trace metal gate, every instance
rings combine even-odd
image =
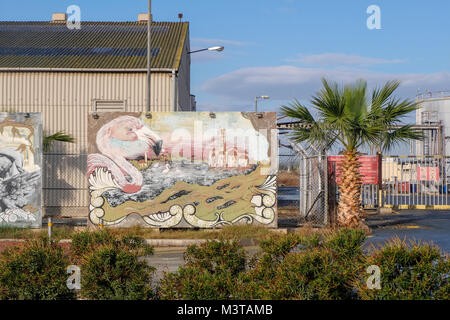
[[[363,209],[373,209],[381,207],[391,207],[401,209],[450,209],[450,197],[449,193],[450,181],[450,158],[441,156],[383,156],[382,160],[381,169],[382,186],[380,191],[379,185],[373,184],[363,184],[361,191],[361,198]]]
[[[325,153],[310,145],[306,146],[299,144],[292,144],[293,149],[299,154],[299,166],[300,176],[299,189],[300,197],[299,210],[303,223],[309,223],[315,226],[324,226],[330,223],[328,212],[328,186],[327,163],[327,158]]]
[[[385,207],[395,207],[401,209],[450,209],[450,198],[448,192],[449,188],[450,168],[450,158],[441,156],[384,156],[382,162],[382,205]]]

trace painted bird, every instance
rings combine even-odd
[[[120,116],[102,126],[97,133],[96,140],[97,147],[101,154],[92,154],[88,156],[88,176],[96,169],[100,167],[107,168],[112,175],[114,179],[124,192],[129,193],[133,193],[137,192],[141,189],[143,182],[143,177],[140,171],[127,160],[137,160],[146,157],[151,158],[159,155],[162,149],[162,139],[145,124],[141,119],[130,116]]]

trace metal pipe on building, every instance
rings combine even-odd
[[[148,12],[147,33],[148,41],[147,46],[147,106],[146,111],[149,112],[151,111],[151,26],[152,22],[151,5],[151,0],[149,0],[148,3]]]
[[[177,95],[177,76],[176,71],[174,68],[172,71],[172,95],[173,111],[180,111],[178,110]]]

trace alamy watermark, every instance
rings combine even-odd
[[[367,8],[366,13],[370,15],[367,19],[366,24],[367,28],[370,30],[377,30],[381,29],[381,10],[379,6],[377,5],[371,5]]]
[[[71,30],[80,30],[81,28],[81,9],[79,6],[75,5],[70,5],[67,9],[66,11],[67,15],[67,19],[66,24],[67,28]]]
[[[381,271],[379,266],[375,265],[372,265],[368,267],[367,266],[366,273],[370,274],[366,282],[367,288],[372,290],[377,289],[377,290],[381,289]]]
[[[81,270],[79,266],[74,265],[70,265],[67,269],[67,273],[70,275],[67,280],[66,283],[68,289],[71,290],[80,290],[81,288]]]

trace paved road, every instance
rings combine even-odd
[[[376,216],[378,225],[383,225],[383,219],[386,226],[373,229],[373,235],[367,239],[367,244],[382,244],[387,240],[396,236],[412,240],[432,242],[440,247],[444,252],[450,252],[450,211],[416,210],[402,210],[395,214],[387,216]],[[369,219],[369,224],[373,222],[375,218]],[[391,225],[393,222],[398,224]]]

